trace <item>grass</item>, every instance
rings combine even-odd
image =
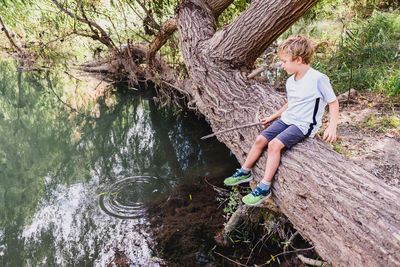
[[[400,115],[395,113],[394,114],[388,115],[370,115],[364,119],[363,124],[364,126],[369,128],[375,131],[378,131],[384,133],[388,131],[389,130],[393,130],[396,135],[400,135]]]

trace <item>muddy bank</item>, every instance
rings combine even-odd
[[[296,232],[287,221],[282,227],[287,238],[282,239],[272,228],[277,226],[280,222],[274,218],[272,214],[267,214],[264,210],[254,208],[235,231],[228,236],[225,243],[216,241],[223,241],[217,238],[224,226],[227,214],[224,210],[230,199],[230,191],[222,185],[223,178],[210,179],[204,178],[199,178],[196,184],[179,186],[174,194],[167,198],[152,204],[147,208],[153,229],[153,237],[157,244],[155,249],[157,256],[166,261],[165,266],[237,266],[241,264],[245,266],[263,265],[274,266],[306,266],[295,256],[299,253],[312,258],[318,257],[313,250],[307,249],[311,246],[298,235],[292,241],[291,246],[287,246],[284,253],[284,248],[288,240]],[[240,187],[238,191],[247,191],[246,187]],[[301,250],[295,252],[296,248]]]

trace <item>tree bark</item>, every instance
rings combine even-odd
[[[300,0],[296,1],[252,1],[251,5],[231,24],[218,31],[209,42],[213,52],[210,57],[223,58],[236,68],[244,67],[251,68],[254,62],[269,45],[275,40],[307,11],[319,1],[317,0]],[[246,37],[247,41],[242,40]]]
[[[160,30],[156,36],[149,45],[149,49],[147,55],[147,62],[151,67],[153,64],[153,59],[157,51],[167,42],[170,37],[175,31],[177,28],[177,21],[176,16],[167,20],[162,26]],[[215,18],[218,18],[221,13],[234,1],[232,0],[208,0],[207,3],[212,11]]]
[[[284,152],[279,169],[275,176],[273,187],[273,198],[267,202],[265,206],[276,204],[290,220],[298,231],[314,245],[317,252],[326,260],[336,266],[395,266],[400,264],[400,195],[400,191],[387,185],[331,149],[321,141],[314,139],[308,139],[289,150]],[[193,102],[209,123],[214,132],[252,122],[256,122],[278,110],[285,102],[285,98],[271,88],[249,79],[243,69],[249,69],[263,50],[316,2],[316,0],[281,0],[273,1],[253,0],[248,9],[232,24],[215,32],[215,20],[212,11],[202,0],[183,0],[179,6],[178,19],[178,29],[182,52],[191,80],[191,86],[185,87]],[[252,144],[262,127],[240,129],[218,135],[218,139],[227,145],[242,164]],[[253,169],[256,182],[262,179],[266,158],[265,153]]]

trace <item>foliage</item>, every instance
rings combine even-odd
[[[388,79],[388,81],[386,85],[386,88],[390,96],[396,96],[400,95],[400,71],[399,74],[395,75]]]
[[[317,45],[316,54],[313,65],[316,69],[320,70],[328,75],[336,91],[341,93],[353,88],[357,90],[370,90],[387,93],[392,96],[398,96],[398,79],[400,64],[400,49],[399,45],[400,35],[400,14],[396,9],[400,5],[395,1],[374,0],[370,1],[347,1],[328,0],[321,1],[287,31],[282,35],[281,39],[286,39],[290,34],[300,33],[313,39]]]
[[[250,3],[252,1],[248,0],[242,1],[238,0],[234,0],[232,4],[225,9],[218,19],[217,23],[217,27],[219,28],[233,22],[235,18],[237,18],[247,7]]]
[[[121,49],[129,40],[133,43],[149,44],[166,19],[174,17],[179,0],[136,1],[124,0],[91,0],[81,1],[75,0],[59,1],[73,16],[61,11],[52,1],[38,0],[22,0],[18,1],[2,0],[0,4],[0,16],[18,44],[32,54],[38,66],[51,66],[56,65],[66,67],[95,58],[108,56],[109,49],[94,37],[97,30],[81,20],[85,19],[98,24],[106,33],[117,49]],[[281,40],[294,33],[301,33],[314,39],[318,44],[317,55],[314,62],[316,68],[328,74],[337,92],[343,92],[352,87],[358,90],[376,90],[385,91],[390,95],[395,96],[399,94],[398,75],[400,51],[398,44],[400,33],[400,16],[397,10],[399,3],[391,0],[370,0],[356,1],[322,0],[281,36]],[[170,65],[178,71],[184,70],[177,33],[175,33],[159,51]],[[235,0],[219,17],[216,27],[222,27],[231,22],[245,10],[250,2]],[[9,46],[7,39],[1,38],[0,45],[4,49]]]
[[[393,71],[400,68],[399,60],[400,56],[398,44],[400,37],[400,15],[375,11],[371,17],[366,20],[358,20],[350,24],[341,36],[337,48],[332,53],[332,55],[323,55],[316,59],[316,66],[326,72],[329,76],[339,92],[343,92],[353,88],[357,90],[383,90],[379,86],[381,82],[391,78],[395,71]]]
[[[241,195],[238,189],[235,185],[229,193],[229,198],[225,200],[227,201],[227,202],[223,210],[224,212],[225,213],[229,216],[235,213],[237,209],[241,203]]]
[[[14,33],[12,37],[34,56],[40,65],[48,66],[55,63],[66,66],[91,59],[92,57],[105,56],[108,50],[103,43],[96,41],[95,35],[99,34],[97,29],[81,20],[86,20],[96,23],[103,29],[114,44],[118,48],[127,43],[128,39],[136,43],[148,43],[151,38],[149,32],[146,33],[146,29],[153,30],[157,27],[157,23],[153,23],[154,20],[165,20],[165,16],[146,20],[147,10],[145,6],[141,6],[139,1],[120,0],[108,1],[80,1],[76,0],[58,1],[67,10],[72,13],[73,17],[62,11],[51,1],[41,0],[37,1],[27,0],[22,2],[4,1],[0,5],[0,16],[9,30]],[[9,46],[5,37],[0,45],[4,47]]]
[[[396,132],[400,131],[400,115],[399,115],[395,113],[394,114],[381,116],[383,115],[371,115],[365,118],[364,121],[364,126],[365,126],[375,131],[386,132],[390,129]]]

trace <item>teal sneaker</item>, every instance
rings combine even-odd
[[[251,170],[247,172],[244,172],[239,169],[237,169],[237,170],[232,176],[225,179],[224,182],[227,185],[231,186],[247,182],[251,180],[252,179],[251,174]]]
[[[271,195],[271,191],[270,189],[266,190],[264,190],[258,186],[257,185],[253,192],[243,197],[242,200],[245,204],[252,206],[254,206],[260,204],[262,199],[263,200],[269,198]]]

